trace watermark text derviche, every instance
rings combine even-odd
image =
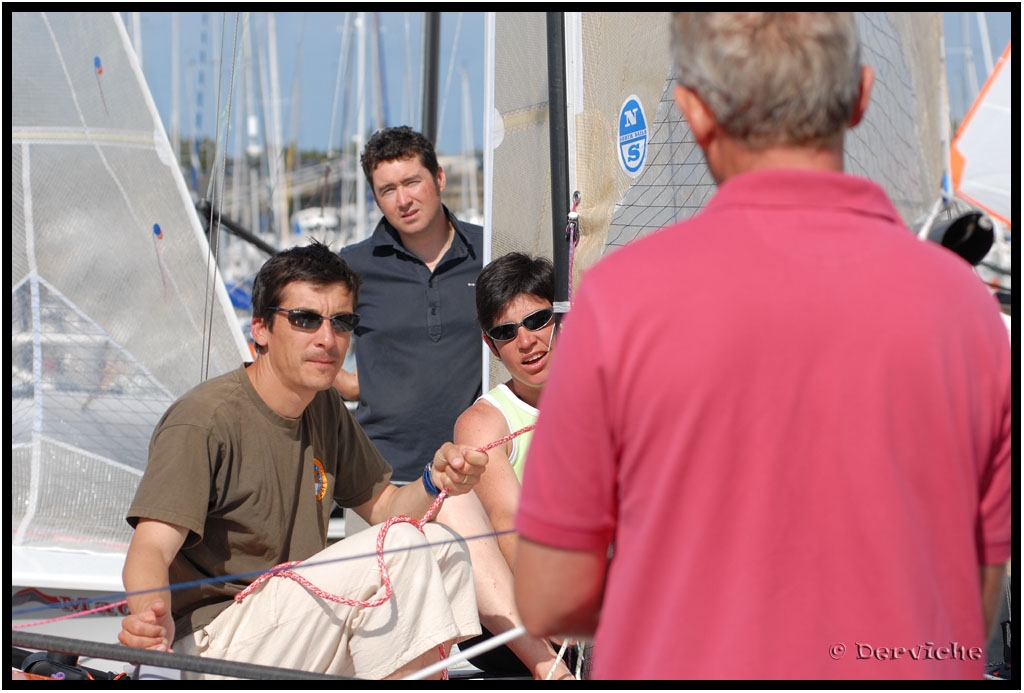
[[[983,656],[983,647],[968,647],[953,641],[946,644],[937,645],[933,642],[929,641],[918,645],[908,646],[877,646],[867,643],[855,643],[855,656],[857,660],[872,660],[883,661],[904,659],[917,660],[956,660],[963,661],[967,660],[976,661],[981,660]],[[843,643],[836,643],[829,647],[829,656],[834,660],[841,660],[847,653],[847,646]]]

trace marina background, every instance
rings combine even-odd
[[[214,137],[216,97],[215,64],[230,61],[237,12],[122,12],[122,17],[143,63],[143,68],[166,129],[170,130],[173,109],[172,82],[174,15],[178,17],[179,120],[182,134],[190,134],[200,114],[200,136]],[[285,133],[295,132],[300,150],[326,151],[331,137],[331,120],[346,14],[350,15],[349,32],[355,31],[355,12],[278,12],[274,13],[281,109]],[[438,152],[455,154],[464,148],[461,101],[461,70],[465,70],[470,92],[472,144],[475,151],[483,146],[485,12],[442,12],[438,88]],[[943,12],[951,122],[960,122],[1010,38],[1020,13],[1002,12]],[[382,87],[387,101],[388,125],[420,126],[423,13],[383,12],[364,14],[378,16],[384,66]],[[255,40],[267,43],[267,12],[251,13]],[[293,111],[298,113],[297,123],[288,122]],[[205,92],[201,106],[196,103],[201,90]],[[206,84],[197,84],[200,71]]]

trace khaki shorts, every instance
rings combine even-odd
[[[208,625],[174,643],[175,651],[212,658],[376,680],[383,678],[444,642],[459,642],[480,633],[470,557],[464,542],[446,526],[429,522],[425,527],[426,536],[409,523],[396,523],[388,529],[384,548],[385,563],[393,591],[392,597],[377,607],[350,606],[318,596],[296,581],[280,575],[266,580],[240,603],[235,602]],[[334,544],[292,569],[324,592],[351,600],[372,601],[387,595],[377,561],[376,542],[380,524]],[[223,678],[183,673],[182,678]]]

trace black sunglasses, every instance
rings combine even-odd
[[[547,326],[552,320],[554,316],[554,311],[552,307],[548,307],[533,312],[525,316],[520,322],[512,323],[513,322],[499,324],[485,330],[485,334],[494,341],[509,341],[516,337],[520,325],[531,331],[537,331]]]
[[[278,307],[271,307],[267,310],[286,313],[290,324],[303,331],[314,331],[320,328],[325,317],[313,311],[302,309],[286,309]],[[360,317],[355,313],[340,313],[329,318],[333,329],[337,333],[351,332],[358,326]]]

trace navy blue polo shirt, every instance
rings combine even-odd
[[[482,227],[459,221],[445,208],[455,232],[451,246],[431,273],[425,263],[403,247],[398,232],[383,217],[369,238],[341,249],[338,253],[362,279],[356,311],[361,319],[353,340],[358,371],[360,395],[354,415],[393,469],[394,482],[416,481],[441,444],[452,439],[455,419],[480,396],[482,384],[482,346],[480,329],[476,321],[475,283],[482,266]]]

